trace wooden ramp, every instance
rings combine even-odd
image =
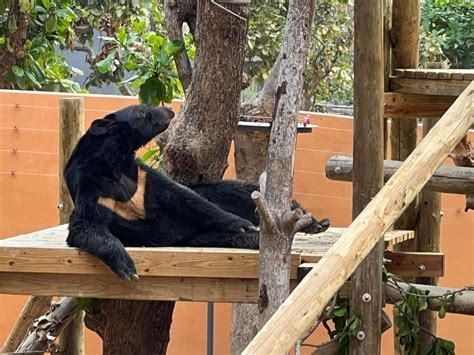
[[[0,293],[34,295],[54,295],[101,298],[229,302],[242,302],[253,303],[257,301],[259,255],[257,251],[242,249],[204,248],[127,248],[136,265],[140,279],[136,281],[126,281],[118,279],[99,259],[66,245],[67,226],[63,225],[36,232],[0,240]],[[297,234],[293,246],[291,276],[296,285],[297,269],[302,262],[319,260],[341,235],[345,229],[339,228],[330,228],[327,232],[315,235]],[[403,241],[415,237],[413,231],[391,231],[384,236],[387,248]]]

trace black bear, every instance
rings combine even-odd
[[[66,182],[75,206],[70,218],[67,243],[98,257],[108,265],[120,278],[137,278],[135,265],[123,246],[190,246],[258,248],[258,217],[250,195],[258,186],[240,181],[221,181],[197,183],[186,187],[172,180],[159,171],[154,170],[135,159],[135,151],[166,129],[174,115],[170,109],[143,105],[133,105],[95,121],[77,144],[65,168]],[[329,227],[329,220],[316,221],[313,217],[313,223],[303,231],[313,233],[321,232]],[[294,208],[301,207],[294,201]]]

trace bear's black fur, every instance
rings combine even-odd
[[[134,105],[108,115],[102,119],[94,121],[86,133],[79,141],[71,156],[65,169],[65,179],[76,209],[71,214],[67,241],[68,245],[76,247],[100,258],[121,278],[136,277],[136,269],[124,246],[192,246],[258,248],[258,217],[250,195],[258,186],[240,181],[221,181],[196,183],[186,187],[172,180],[135,159],[135,151],[166,129],[174,115],[171,110],[143,105]],[[329,227],[329,220],[319,222],[313,219],[313,223],[303,231],[313,233],[321,232]],[[294,202],[294,208],[301,207]]]

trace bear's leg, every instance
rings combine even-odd
[[[201,196],[189,188],[179,184],[161,175],[148,173],[148,177],[146,188],[146,199],[155,201],[160,208],[170,211],[186,220],[191,222],[202,229],[221,231],[232,233],[239,233],[253,231],[257,230],[256,226],[250,221],[231,213],[225,211]]]
[[[185,246],[210,247],[236,248],[255,249],[259,249],[259,232],[255,231],[244,233],[238,233],[220,232],[210,231],[201,233],[195,236],[191,239],[185,241]]]
[[[117,274],[121,278],[126,279],[137,278],[137,272],[133,261],[125,249],[120,240],[113,236],[107,227],[106,221],[100,219],[105,216],[99,212],[98,206],[90,206],[87,208],[81,205],[76,205],[76,207],[71,215],[69,226],[69,233],[66,241],[69,246],[76,247],[93,255],[99,258]]]

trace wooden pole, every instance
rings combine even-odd
[[[420,194],[420,211],[415,231],[417,251],[424,252],[440,252],[440,232],[441,210],[441,193],[424,188]],[[432,334],[436,334],[436,330],[437,326],[436,322],[437,318],[436,312],[430,310],[420,312],[419,317],[420,327],[427,330]],[[420,345],[421,349],[429,349],[433,341],[433,337],[425,332],[420,332]],[[424,137],[434,126],[438,120],[434,118],[425,118],[423,124],[423,131]],[[438,278],[434,277],[418,277],[416,280],[417,283],[429,285],[438,285]]]
[[[441,166],[434,174],[427,183],[425,187],[430,190],[436,192],[459,194],[464,195],[468,193],[474,193],[474,176],[472,168],[453,166]],[[332,156],[326,165],[326,177],[332,180],[341,181],[352,181],[353,171],[353,161],[352,157],[346,156]],[[390,160],[384,160],[384,182],[388,181],[401,166],[403,162]]]
[[[392,51],[392,68],[417,68],[419,55],[418,50],[419,44],[420,22],[421,13],[419,0],[397,0],[393,1],[392,14],[392,29],[391,33]],[[415,149],[417,138],[417,124],[416,120],[405,120],[392,118],[391,131],[391,159],[402,161]],[[411,230],[415,229],[417,210],[417,201],[415,200],[400,218],[395,225],[395,229]],[[401,250],[414,251],[414,241],[408,241],[396,247],[396,250]]]
[[[46,312],[50,307],[52,297],[44,296],[31,296],[24,307],[16,323],[4,343],[0,353],[7,353],[14,352],[18,347],[23,339],[27,336],[29,328],[32,326],[34,320],[40,315]]]
[[[70,215],[74,207],[64,177],[64,169],[69,158],[73,150],[84,131],[84,102],[83,98],[66,98],[59,101],[59,178],[60,185],[59,196],[59,215],[61,224],[68,223]],[[65,328],[60,337],[60,346],[63,353],[69,355],[80,355],[84,354],[84,311],[79,311],[69,325]]]
[[[355,107],[353,141],[354,168],[352,216],[354,220],[383,186],[383,162],[384,158],[383,125],[384,66],[383,53],[383,11],[382,0],[356,0],[354,4],[354,106]],[[381,238],[374,248],[352,276],[351,283],[351,314],[358,314],[361,318],[361,325],[360,332],[364,332],[364,339],[352,337],[350,341],[350,354],[380,354],[382,291],[382,266],[384,243]],[[363,297],[368,293],[371,297],[371,302],[364,302]]]
[[[474,122],[474,82],[463,93],[407,159],[402,166],[372,200],[341,237],[330,249],[295,289],[244,351],[243,354],[285,354],[309,328],[321,314],[329,301],[379,241],[382,234],[388,230],[421,190],[431,176],[442,163]]]

